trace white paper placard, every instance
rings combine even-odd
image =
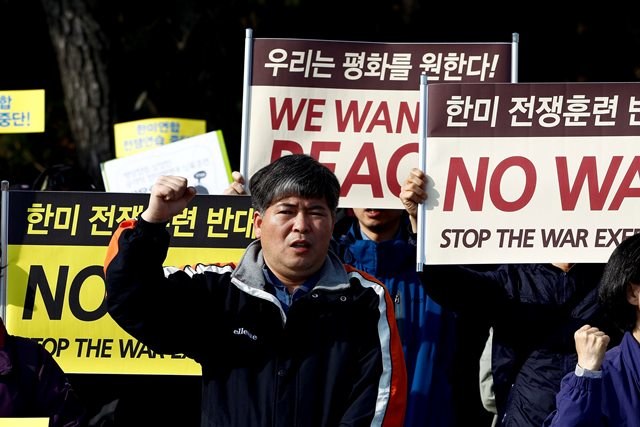
[[[229,161],[221,131],[218,130],[178,141],[136,154],[103,162],[101,168],[105,190],[111,192],[149,193],[152,185],[159,175],[173,175],[182,176],[188,179],[190,185],[195,186],[199,194],[222,194],[232,181]]]

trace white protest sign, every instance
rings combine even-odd
[[[429,179],[425,207],[425,263],[431,264],[579,262],[605,262],[620,241],[640,230],[640,83],[607,84],[559,83],[555,84],[479,84],[451,85],[433,84],[429,86],[426,170]]]
[[[163,175],[176,175],[188,178],[189,184],[195,186],[199,194],[221,194],[229,185],[232,180],[231,175],[231,170],[221,131],[213,131],[160,146],[132,155],[107,161],[101,165],[102,174],[106,191],[119,192],[149,193],[152,186],[158,176]]]
[[[458,44],[418,43],[382,43],[289,39],[254,39],[251,60],[251,85],[245,88],[245,99],[250,100],[245,124],[248,128],[248,137],[243,142],[243,150],[248,150],[248,172],[242,171],[250,177],[255,171],[283,155],[295,153],[309,154],[334,171],[341,184],[340,207],[403,208],[399,199],[400,186],[411,168],[418,165],[419,87],[421,73],[426,72],[430,81],[470,82],[511,81],[511,43],[462,43]]]

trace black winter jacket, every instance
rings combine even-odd
[[[345,266],[330,252],[318,282],[310,292],[294,302],[286,314],[275,296],[264,290],[263,258],[259,240],[250,244],[238,265],[199,265],[182,269],[162,267],[168,248],[169,237],[165,226],[130,220],[123,223],[113,236],[105,267],[109,314],[128,332],[158,353],[182,353],[201,363],[203,386],[201,426],[280,426],[284,427],[343,426],[401,426],[406,400],[406,372],[391,300],[384,286],[370,276]]]

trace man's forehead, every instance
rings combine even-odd
[[[323,207],[328,208],[328,203],[324,197],[316,198],[307,198],[299,196],[286,196],[272,202],[270,206],[293,206],[316,207]]]

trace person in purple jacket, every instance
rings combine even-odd
[[[584,325],[575,332],[574,336],[578,360],[575,371],[568,374],[563,378],[560,390],[556,396],[557,408],[545,421],[544,426],[582,426],[586,427],[613,426],[640,427],[640,233],[626,239],[613,251],[605,268],[599,287],[599,297],[612,321],[624,332],[622,343],[608,350],[609,336],[595,327]]]
[[[66,375],[49,352],[41,345],[35,341],[25,337],[8,334],[3,323],[0,318],[0,418],[10,417],[17,418],[49,418],[49,427],[77,427],[87,425],[88,421],[86,411],[84,406],[67,379]]]

